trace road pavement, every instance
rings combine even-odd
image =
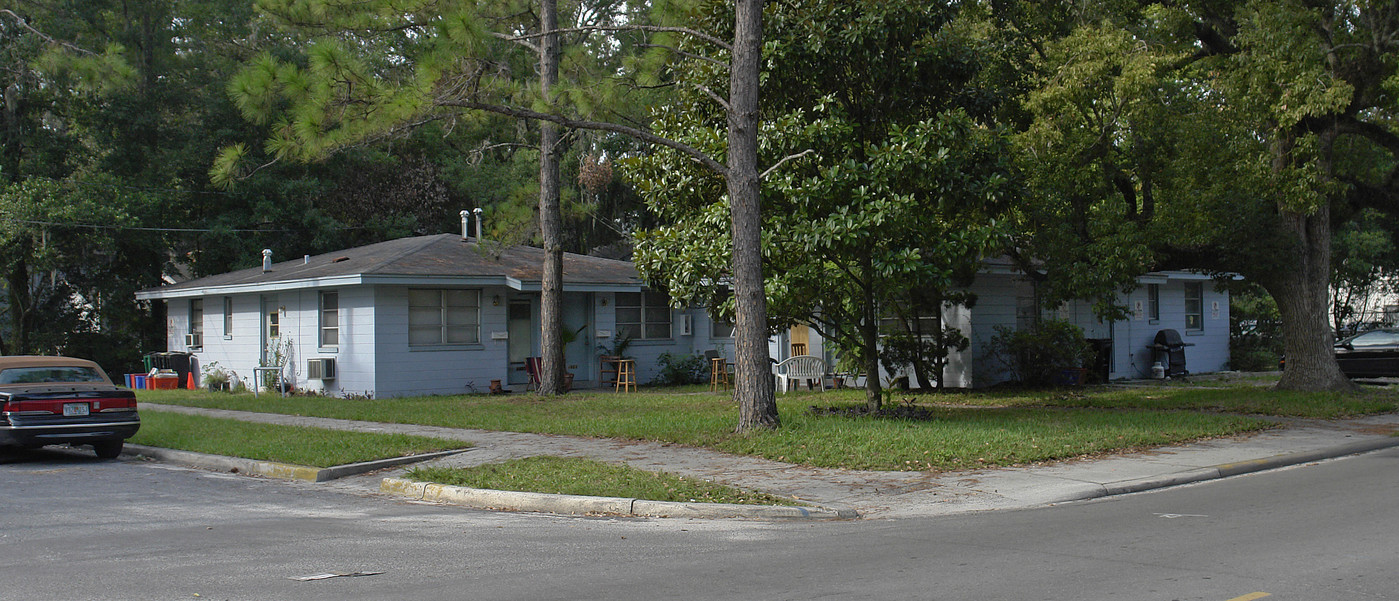
[[[301,600],[557,600],[758,599],[1089,601],[1127,599],[1231,601],[1265,599],[1381,600],[1399,598],[1398,539],[1399,448],[1144,493],[1018,510],[972,512],[913,520],[772,521],[561,516],[475,510],[415,502],[373,494],[349,494],[322,483],[254,478],[136,459],[100,461],[87,451],[57,448],[0,455],[0,547],[6,560],[0,571],[0,598],[30,601]]]

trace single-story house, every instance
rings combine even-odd
[[[246,384],[255,385],[254,366],[280,364],[294,387],[334,395],[396,396],[485,392],[494,380],[517,391],[527,385],[526,358],[540,356],[539,311],[543,250],[524,246],[500,247],[455,233],[406,238],[274,263],[266,250],[262,266],[196,279],[138,292],[137,299],[167,302],[167,349],[191,352],[204,373],[216,368],[230,371]],[[733,358],[732,325],[710,320],[702,308],[672,309],[665,294],[647,290],[630,262],[565,253],[563,281],[564,330],[578,335],[566,345],[566,366],[578,388],[596,387],[609,379],[599,351],[625,335],[633,338],[626,354],[635,360],[637,382],[645,384],[659,374],[661,354],[700,355],[712,349]],[[1174,328],[1193,344],[1186,352],[1191,372],[1221,371],[1228,363],[1228,298],[1203,275],[1172,271],[1141,276],[1141,287],[1120,300],[1133,311],[1128,320],[1107,323],[1096,320],[1087,303],[1069,303],[1056,314],[1084,328],[1088,338],[1112,340],[1110,378],[1150,378],[1153,355],[1148,346],[1159,329]],[[953,359],[947,371],[947,385],[964,387],[992,385],[1008,378],[1005,368],[987,355],[995,325],[1023,327],[1036,317],[1032,285],[1007,265],[992,262],[971,286],[980,298],[973,309],[954,309],[945,317],[963,329],[973,344]],[[798,325],[770,339],[770,354],[776,361],[801,352],[824,357],[834,366],[833,352],[814,329]]]
[[[382,397],[488,391],[492,379],[518,391],[527,385],[526,358],[540,356],[539,313],[543,250],[524,246],[500,247],[451,233],[393,240],[346,250],[273,263],[265,250],[264,265],[137,292],[137,299],[167,302],[167,349],[191,352],[205,374],[215,368],[231,371],[252,386],[255,366],[282,364],[294,387],[334,395],[366,395]],[[576,387],[594,387],[606,378],[597,348],[610,346],[619,336],[632,336],[627,355],[635,359],[637,382],[644,383],[656,375],[661,353],[697,354],[711,348],[731,347],[731,328],[710,324],[702,310],[673,310],[665,295],[646,290],[630,262],[565,253],[562,323],[578,336],[566,346],[566,364]]]
[[[973,308],[955,307],[944,311],[945,324],[957,326],[971,342],[966,351],[951,354],[944,376],[947,387],[985,387],[1012,379],[1010,370],[991,350],[997,326],[1013,329],[1027,329],[1038,319],[1061,319],[1082,328],[1086,338],[1105,350],[1105,365],[1101,366],[1110,380],[1151,378],[1153,362],[1163,359],[1153,347],[1158,331],[1175,329],[1185,343],[1185,368],[1192,373],[1209,373],[1229,369],[1229,300],[1227,291],[1216,290],[1210,275],[1183,271],[1153,272],[1135,278],[1139,287],[1128,293],[1120,293],[1116,302],[1128,309],[1128,318],[1117,321],[1098,320],[1089,301],[1073,301],[1051,311],[1038,308],[1033,283],[1006,260],[989,260],[969,288],[978,298]],[[782,334],[783,344],[774,345],[773,358],[785,358],[786,342],[799,336],[814,349],[822,348],[819,334],[800,326]],[[823,352],[829,364],[834,364],[834,351],[828,348]],[[891,375],[881,369],[881,377],[887,382]],[[911,369],[895,375],[911,375]]]

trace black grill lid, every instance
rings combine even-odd
[[[1155,335],[1154,344],[1170,347],[1184,346],[1185,345],[1178,331],[1174,329],[1162,329]]]

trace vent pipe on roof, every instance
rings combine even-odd
[[[265,273],[271,271],[272,261],[272,251],[269,249],[264,249],[262,252],[263,261],[262,270]]]
[[[476,237],[479,242],[482,238],[482,222],[483,208],[478,207],[473,210],[476,217]]]
[[[469,238],[469,220],[470,212],[466,210],[461,210],[459,214],[461,219],[461,236],[463,241],[467,241]]]

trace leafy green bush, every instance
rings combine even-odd
[[[708,382],[710,367],[703,357],[694,355],[687,355],[673,354],[668,352],[662,354],[658,359],[660,371],[650,384],[656,386],[669,386],[704,383]]]
[[[1041,386],[1055,383],[1064,369],[1085,368],[1093,358],[1093,350],[1085,339],[1081,328],[1063,320],[1044,320],[1031,329],[1017,330],[1003,326],[997,326],[990,344],[990,353],[1013,373],[1017,381],[1028,385]]]

